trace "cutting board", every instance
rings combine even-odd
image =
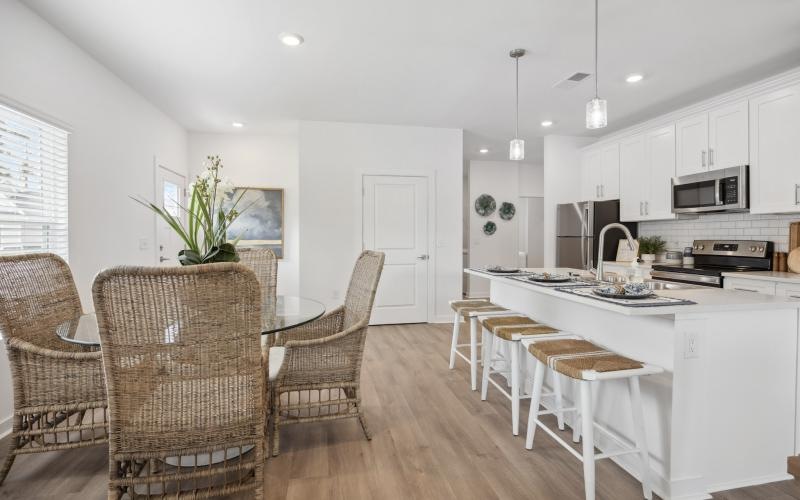
[[[790,223],[789,236],[789,253],[796,248],[800,247],[800,222],[794,222]]]
[[[796,273],[800,273],[800,246],[790,252],[787,260],[787,264],[789,271]]]

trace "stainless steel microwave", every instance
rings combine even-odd
[[[725,212],[740,212],[749,210],[749,169],[746,165],[672,178],[672,212],[677,214],[684,213]]]

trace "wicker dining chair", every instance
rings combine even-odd
[[[237,252],[240,257],[240,263],[251,269],[255,273],[261,287],[261,294],[262,304],[267,304],[270,300],[274,300],[276,295],[278,268],[278,260],[276,255],[270,248],[237,248]]]
[[[248,491],[248,498],[263,498],[263,462],[266,454],[266,368],[262,363],[260,340],[260,288],[254,273],[241,264],[223,263],[184,267],[164,268],[117,267],[98,274],[93,290],[109,397],[109,497],[205,498]]]
[[[57,327],[78,318],[83,311],[70,269],[60,256],[47,253],[12,256],[0,256],[0,332],[3,336],[10,364],[14,393],[14,409],[8,453],[0,471],[0,485],[4,481],[17,455],[76,448],[107,442],[106,396],[100,351],[61,341],[56,334]]]
[[[344,304],[319,319],[308,324],[284,331],[270,350],[272,413],[272,454],[279,455],[279,430],[281,425],[357,417],[367,439],[371,439],[361,404],[360,372],[368,325],[376,292],[384,262],[384,253],[364,250],[358,258],[350,280]]]

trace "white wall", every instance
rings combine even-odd
[[[218,134],[190,133],[189,138],[189,168],[192,179],[203,170],[203,163],[208,155],[220,155],[223,161],[224,169],[223,175],[227,176],[238,186],[280,188],[284,188],[284,258],[279,262],[278,283],[278,293],[295,295],[299,293],[300,228],[299,219],[299,178],[297,122],[288,122],[274,125],[268,133],[255,135],[241,134]]]
[[[463,163],[462,150],[463,134],[461,130],[451,129],[324,122],[301,122],[299,126],[299,141],[300,189],[303,199],[300,209],[300,269],[300,288],[302,294],[325,301],[329,306],[341,303],[354,261],[361,249],[360,219],[361,175],[367,173],[425,172],[435,175],[436,196],[435,241],[431,242],[430,252],[435,262],[435,270],[428,278],[434,280],[435,303],[430,320],[449,321],[451,317],[448,301],[462,296],[462,175]]]
[[[524,218],[524,206],[520,203],[519,190],[519,182],[521,168],[519,163],[511,161],[471,161],[469,167],[469,196],[468,209],[469,231],[469,267],[482,267],[497,265],[512,267],[517,265],[520,248],[520,220]],[[475,200],[482,194],[489,194],[496,200],[496,210],[486,218],[478,215],[474,208]],[[489,283],[486,279],[469,276],[468,293],[470,297],[489,297]],[[498,214],[502,202],[512,202],[518,211],[510,221],[502,220]],[[484,234],[483,227],[490,220],[498,226],[496,231],[492,236]]]
[[[593,138],[549,135],[544,137],[544,267],[551,267],[555,265],[556,228],[556,206],[560,203],[580,201],[580,153],[579,149],[593,142]]]
[[[0,51],[0,101],[57,121],[71,129],[69,141],[69,259],[85,309],[92,310],[90,290],[93,277],[101,268],[121,264],[154,264],[153,240],[155,231],[155,217],[128,198],[130,194],[154,198],[153,160],[155,155],[178,172],[186,171],[187,134],[183,129],[26,7],[13,0],[0,1],[0,47],[7,47]],[[9,430],[11,409],[11,386],[6,354],[0,351],[0,433]],[[139,249],[140,240],[144,240],[149,248]]]

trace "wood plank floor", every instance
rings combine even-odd
[[[524,421],[518,438],[510,433],[510,404],[494,390],[487,402],[481,402],[478,392],[469,391],[467,366],[461,361],[452,372],[447,367],[450,328],[445,325],[402,325],[370,328],[362,376],[368,421],[375,439],[366,442],[356,419],[289,426],[282,431],[282,454],[266,463],[266,491],[269,499],[463,499],[583,499],[581,464],[543,432],[537,433],[535,452],[524,450]],[[56,498],[68,500],[105,499],[106,447],[19,457],[0,491],[0,498],[17,499]],[[641,499],[640,484],[613,463],[607,460],[598,462],[598,498],[608,500]],[[757,487],[718,493],[713,498],[729,500],[800,500],[800,482],[788,481]],[[522,414],[527,416],[527,405],[523,402]],[[6,440],[0,446],[5,453]]]

